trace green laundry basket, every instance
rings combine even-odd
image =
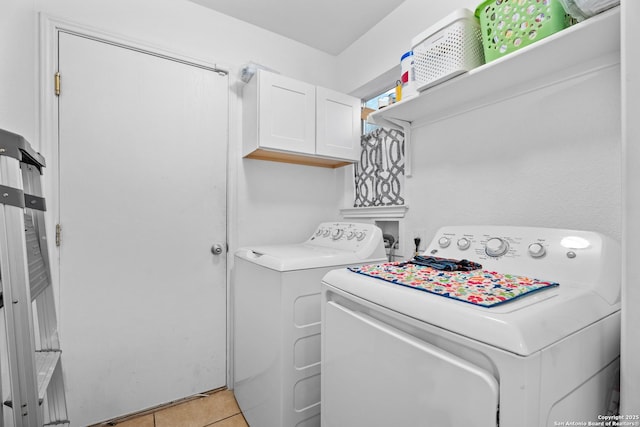
[[[533,43],[557,32],[571,25],[571,18],[566,13],[561,3],[557,0],[485,0],[476,9],[475,14],[479,19],[482,32],[482,42],[486,63],[494,60]]]

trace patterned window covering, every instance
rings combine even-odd
[[[404,185],[404,135],[400,130],[379,128],[361,137],[361,148],[362,146],[360,161],[355,164],[355,196],[354,207],[389,206],[404,205],[403,189]]]

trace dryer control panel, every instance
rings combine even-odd
[[[374,253],[381,246],[384,254],[384,245],[380,228],[372,224],[362,223],[334,222],[327,222],[319,224],[315,231],[305,243],[326,248],[333,248],[348,251]]]
[[[574,283],[581,287],[598,289],[605,299],[611,301],[619,298],[620,278],[620,246],[618,242],[597,232],[548,228],[504,226],[446,226],[438,230],[423,255],[457,259],[466,259],[482,264],[483,269],[533,277],[540,279]]]

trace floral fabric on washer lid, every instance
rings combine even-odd
[[[459,271],[444,271],[425,266],[408,263],[396,262],[368,265],[356,267],[348,267],[350,271],[386,281],[392,283],[480,306],[487,307],[492,307],[547,288],[559,286],[557,282],[544,281],[527,277],[501,273],[485,270]]]

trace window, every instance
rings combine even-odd
[[[401,131],[394,129],[387,129],[365,121],[363,127],[363,134],[361,138],[361,154],[360,161],[354,165],[355,194],[354,207],[387,206],[405,205],[403,192],[404,184],[404,136]],[[372,98],[364,103],[365,108],[377,109],[379,100],[395,96],[395,89],[391,89]]]
[[[364,102],[364,108],[370,109],[374,111],[378,109],[382,99],[387,99],[391,96],[395,100],[395,88],[393,88],[376,96]],[[363,130],[363,135],[368,133],[380,127],[372,123],[368,123],[365,119],[364,121]]]

